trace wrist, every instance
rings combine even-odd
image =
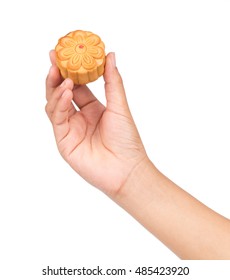
[[[161,180],[161,174],[147,156],[132,170],[132,171],[129,175],[126,181],[116,194],[113,199],[113,200],[132,215],[137,216],[141,215],[144,210],[144,208],[152,202],[154,193],[153,189],[157,188],[159,180]]]

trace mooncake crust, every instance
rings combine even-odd
[[[64,79],[69,78],[73,80],[74,84],[86,84],[92,82],[96,80],[103,75],[104,71],[105,61],[105,46],[100,37],[97,35],[89,31],[76,30],[67,34],[59,39],[57,44],[55,48],[56,54],[56,62],[61,74]]]

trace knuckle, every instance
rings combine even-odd
[[[50,118],[52,123],[55,124],[56,124],[56,122],[57,116],[56,118],[57,114],[54,110],[54,112],[50,114]]]
[[[53,122],[52,119],[53,119],[52,114],[53,116],[53,112],[49,103],[47,103],[45,107],[45,111],[47,115],[51,122]]]
[[[50,110],[49,106],[50,108],[49,103],[47,103],[45,107],[45,111],[47,114],[48,116],[50,112]]]

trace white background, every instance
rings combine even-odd
[[[123,77],[131,110],[149,156],[158,168],[172,180],[211,208],[225,216],[230,217],[229,195],[230,179],[230,112],[229,108],[230,78],[230,1],[146,1],[67,0],[63,1],[12,1],[8,0],[0,3],[1,42],[0,47],[1,95],[0,118],[1,122],[0,153],[1,168],[0,183],[0,250],[1,257],[0,270],[1,279],[45,279],[40,270],[48,265],[56,268],[61,266],[74,267],[99,265],[103,267],[133,267],[143,265],[195,265],[188,262],[182,262],[170,251],[131,217],[104,195],[81,179],[63,160],[57,150],[51,126],[45,114],[45,78],[50,66],[48,51],[56,46],[58,38],[73,30],[79,29],[92,31],[100,36],[105,43],[107,52],[116,51],[117,65]],[[104,102],[103,78],[89,85],[98,98]],[[221,263],[207,263],[204,273]]]

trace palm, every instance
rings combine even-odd
[[[124,116],[110,111],[103,106],[96,100],[82,107],[80,112],[70,108],[69,123],[69,131],[67,136],[61,141],[58,144],[61,153],[66,160],[71,166],[76,171],[92,184],[97,186],[106,192],[113,192],[124,183],[132,168],[140,161],[142,155],[142,145],[140,141],[134,142],[133,138],[139,139],[138,134],[130,116]]]

